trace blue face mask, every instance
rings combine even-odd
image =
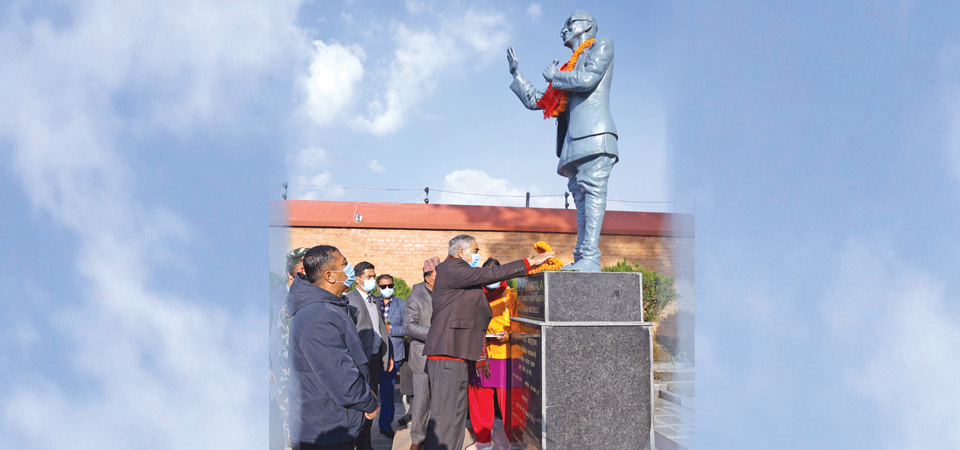
[[[469,264],[472,267],[476,268],[480,267],[480,257],[479,253],[475,254],[471,254],[472,259]]]
[[[344,270],[332,271],[333,272],[343,272],[347,275],[347,280],[342,281],[348,288],[354,283],[355,277],[355,272],[353,266],[347,262],[347,266]]]
[[[495,290],[500,287],[501,283],[502,282],[496,282],[485,286],[489,289],[487,290]]]

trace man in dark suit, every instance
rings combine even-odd
[[[492,317],[492,311],[482,289],[484,285],[525,275],[530,268],[541,264],[555,255],[553,251],[498,266],[480,268],[480,248],[476,239],[468,235],[458,235],[449,241],[448,259],[436,267],[437,275],[432,296],[433,314],[423,353],[428,357],[427,368],[431,395],[429,420],[425,448],[429,450],[459,450],[463,445],[467,407],[467,389],[470,370],[475,367],[477,361],[485,362],[484,347],[486,330]]]
[[[557,173],[568,178],[568,188],[574,198],[577,212],[578,235],[574,255],[574,262],[563,269],[600,272],[599,238],[606,206],[607,181],[613,166],[619,159],[617,141],[618,135],[609,107],[609,96],[612,82],[614,47],[609,37],[597,37],[597,22],[590,14],[580,10],[574,10],[560,33],[565,46],[575,51],[570,60],[558,71],[556,59],[543,73],[544,78],[551,83],[546,91],[537,90],[520,72],[518,59],[512,46],[507,51],[510,72],[514,77],[511,89],[528,109],[545,111],[545,118],[557,117],[557,138],[556,153],[559,158]]]
[[[422,353],[430,327],[432,314],[432,295],[436,274],[436,267],[442,262],[438,256],[424,261],[423,272],[423,282],[413,285],[411,293],[408,297],[404,313],[404,325],[406,333],[411,339],[408,365],[413,373],[413,382],[414,394],[410,409],[410,429],[411,445],[410,450],[420,450],[426,437],[427,420],[429,415],[430,392],[428,376],[426,372],[426,356]]]
[[[356,326],[358,334],[370,361],[369,378],[368,382],[374,392],[379,392],[380,371],[391,371],[394,363],[391,357],[389,335],[382,316],[380,299],[372,294],[376,286],[376,275],[374,266],[365,260],[356,265],[354,269],[356,274],[355,288],[346,294],[351,313],[356,319]],[[357,450],[372,450],[371,437],[372,420],[366,420],[364,424],[356,445]],[[381,403],[386,401],[393,402],[393,399],[381,399]]]

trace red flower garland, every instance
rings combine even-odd
[[[568,96],[567,92],[552,88],[552,80],[545,93],[536,105],[544,110],[544,119],[556,117],[565,110],[568,100]],[[580,45],[573,53],[569,61],[562,66],[558,71],[572,71],[580,55],[583,51],[594,43],[595,39],[589,39]]]

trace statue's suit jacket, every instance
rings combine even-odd
[[[556,153],[560,160],[560,166],[600,153],[605,153],[602,149],[586,146],[568,146],[566,150],[572,154],[561,154],[566,137],[572,140],[609,133],[617,137],[617,131],[609,106],[609,100],[614,62],[614,49],[612,40],[607,37],[598,37],[592,45],[581,53],[572,71],[556,71],[553,82],[553,88],[568,92],[568,102],[565,111],[558,116],[557,139]],[[541,109],[535,105],[545,92],[539,91],[518,71],[510,87],[528,109]],[[606,153],[619,157],[616,147],[606,149]]]
[[[389,368],[390,350],[390,341],[382,315],[379,313],[381,304],[379,298],[375,296],[373,298],[377,305],[378,314],[372,322],[364,301],[356,287],[346,294],[351,315],[356,319],[357,331],[364,348],[369,358],[383,350],[383,370],[385,371]],[[372,326],[378,326],[381,338],[379,342],[376,341],[374,332]]]

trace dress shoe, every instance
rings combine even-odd
[[[391,429],[387,429],[385,430],[380,428],[379,433],[391,439],[393,439],[395,435],[395,432]]]
[[[401,426],[405,426],[412,420],[412,416],[409,414],[404,414],[398,421],[398,425]]]
[[[586,272],[600,272],[601,270],[599,263],[588,259],[582,259],[574,263],[568,264],[562,267],[561,270],[575,271]]]
[[[423,450],[423,448],[422,444],[411,444],[410,450]]]

